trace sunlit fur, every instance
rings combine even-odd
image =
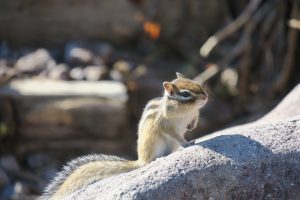
[[[105,178],[111,176],[132,170],[145,165],[158,158],[169,154],[176,150],[187,142],[183,137],[187,130],[193,130],[197,125],[199,114],[199,109],[204,105],[207,100],[207,96],[199,84],[177,73],[177,78],[171,82],[164,82],[165,91],[163,97],[157,98],[152,100],[146,105],[138,126],[138,145],[137,149],[138,157],[138,161],[128,161],[114,156],[94,155],[87,156],[76,159],[67,164],[64,168],[46,189],[42,199],[48,199],[57,200],[77,190],[94,182]],[[191,98],[183,98],[179,93],[183,91],[187,91],[191,93]]]

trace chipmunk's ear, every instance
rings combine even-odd
[[[176,72],[177,78],[185,78],[183,75],[178,72]]]
[[[174,89],[174,85],[170,82],[165,82],[164,81],[163,86],[165,90],[169,96],[173,96],[175,92]]]

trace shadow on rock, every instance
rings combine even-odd
[[[238,163],[242,163],[251,161],[255,160],[259,158],[261,159],[271,157],[273,153],[267,148],[258,142],[242,135],[236,134],[232,135],[226,135],[218,136],[209,140],[197,143],[194,145],[199,145],[205,148],[207,148],[217,153],[227,157]]]

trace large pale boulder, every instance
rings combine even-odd
[[[220,131],[195,141],[195,144],[180,150],[166,157],[157,160],[142,168],[94,183],[74,193],[66,198],[74,200],[81,199],[200,199],[298,199],[300,195],[300,114],[299,110],[300,100],[300,85],[298,85],[276,108],[263,118],[256,122]]]
[[[128,119],[126,108],[127,100],[127,94],[126,87],[121,83],[110,81],[91,82],[81,81],[60,81],[38,80],[16,80],[0,88],[0,100],[10,102],[9,106],[14,110],[13,114],[16,130],[8,132],[14,132],[17,136],[16,142],[19,142],[22,152],[27,151],[38,150],[42,148],[51,149],[69,149],[73,147],[79,149],[93,149],[94,151],[107,152],[111,150],[114,152],[122,150],[129,140]],[[7,119],[3,126],[9,128]],[[0,113],[0,120],[2,115],[6,116],[6,113]]]

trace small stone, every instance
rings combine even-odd
[[[8,184],[9,182],[9,178],[5,172],[1,169],[0,170],[0,188],[1,188]]]
[[[65,57],[66,62],[72,66],[85,66],[91,64],[93,64],[94,53],[89,49],[82,46],[78,44],[74,43],[70,42],[72,43],[67,44],[66,48]]]
[[[98,43],[90,42],[71,42],[66,45],[65,56],[65,61],[69,64],[74,67],[77,66],[98,65],[102,65],[110,59],[113,51],[113,48],[111,44],[104,42],[96,42]]]
[[[69,73],[71,79],[76,80],[83,80],[85,76],[84,73],[83,69],[80,67],[76,67],[74,68],[70,71],[70,75]]]
[[[0,67],[4,67],[8,66],[9,63],[8,60],[4,59],[0,57]]]
[[[56,65],[56,63],[55,61],[50,54],[46,49],[39,49],[35,51],[27,54],[24,56],[18,59],[17,63],[16,64],[16,68],[24,72],[32,72],[41,71],[44,69],[50,68]]]
[[[10,155],[5,155],[0,158],[0,165],[2,168],[3,169],[8,172],[16,173],[20,171],[20,167],[17,161],[14,156]]]
[[[5,65],[1,65],[1,62],[0,64],[0,78],[6,76],[10,70],[10,68]]]
[[[87,80],[90,81],[97,81],[103,79],[107,73],[107,69],[106,66],[102,65],[98,66],[89,66],[84,69],[84,73]]]
[[[120,61],[115,62],[113,66],[113,68],[121,72],[122,73],[129,73],[129,72],[132,68],[132,67],[129,62],[128,62],[124,60],[120,60]]]
[[[123,75],[117,70],[114,69],[110,71],[110,76],[112,80],[119,81],[124,81]]]
[[[24,195],[25,194],[29,194],[29,186],[22,182],[16,182],[14,186],[14,196]]]
[[[111,70],[110,75],[113,80],[120,81],[125,81],[127,80],[131,70],[132,70],[133,66],[128,62],[124,60],[120,60],[116,62],[115,62],[113,66],[113,70]]]
[[[66,80],[68,77],[69,67],[65,64],[58,64],[60,65],[56,65],[56,66],[49,70],[48,75],[49,78],[57,80]]]

